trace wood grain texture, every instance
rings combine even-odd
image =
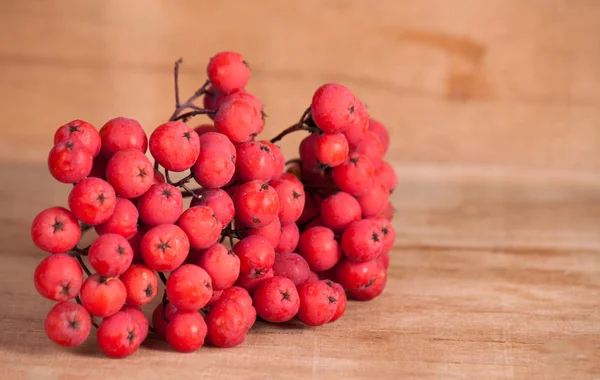
[[[600,49],[600,3],[592,0],[479,0],[285,1],[82,1],[0,0],[0,102],[4,114],[0,126],[0,355],[0,379],[170,379],[225,378],[380,379],[411,378],[438,379],[600,379]],[[242,347],[229,350],[205,348],[192,355],[173,354],[163,343],[152,340],[131,358],[119,362],[100,356],[92,339],[79,350],[63,350],[46,340],[42,321],[51,304],[38,297],[31,283],[32,270],[44,255],[29,240],[29,224],[39,209],[66,203],[67,186],[54,183],[43,166],[56,126],[77,117],[99,126],[116,115],[138,118],[149,132],[172,112],[172,61],[183,55],[182,90],[187,94],[205,79],[204,67],[209,56],[224,49],[241,51],[254,69],[249,89],[262,97],[269,115],[265,137],[296,121],[317,86],[329,80],[348,84],[366,103],[373,116],[388,124],[393,142],[387,157],[399,173],[400,183],[392,198],[398,215],[394,223],[398,234],[385,294],[369,304],[350,303],[346,317],[332,325],[310,330],[295,323],[280,327],[259,323]],[[301,135],[284,140],[283,151],[292,158]]]

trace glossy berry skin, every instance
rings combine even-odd
[[[393,247],[395,241],[396,235],[395,229],[390,221],[384,218],[380,217],[370,218],[379,228],[381,233],[382,243],[382,254],[390,252]]]
[[[303,256],[313,271],[324,271],[332,268],[338,262],[342,255],[340,246],[336,240],[332,230],[325,227],[316,226],[308,229],[301,234],[297,249],[299,254]]]
[[[386,271],[389,267],[389,260],[390,262],[389,252],[384,252],[386,253],[382,253],[376,260],[385,268]]]
[[[222,226],[223,227],[227,226],[233,218],[235,214],[235,210],[233,201],[227,192],[221,189],[201,189],[198,193],[200,198],[192,198],[190,205],[190,207],[199,206],[207,206],[213,210],[215,216]]]
[[[34,219],[31,226],[31,238],[37,247],[47,252],[54,253],[61,253],[66,252],[74,248],[77,244],[81,236],[81,230],[77,220],[70,211],[62,207],[53,207],[42,211]]]
[[[304,188],[301,182],[293,175],[286,173],[279,179],[270,184],[277,193],[279,201],[279,207],[278,216],[282,224],[288,224],[296,222],[302,214],[306,202]]]
[[[378,179],[376,179],[372,188],[370,191],[358,197],[358,201],[360,205],[363,218],[367,218],[376,216],[384,210],[387,206],[390,193],[386,185]]]
[[[279,212],[279,199],[276,191],[266,183],[258,180],[254,180],[241,185],[234,195],[233,199],[236,211],[236,220],[249,227],[258,227],[266,225],[273,221]]]
[[[172,224],[176,222],[183,211],[183,198],[179,189],[167,183],[153,184],[146,193],[142,195],[137,204],[141,221],[148,226],[155,226],[161,224]]]
[[[344,163],[334,168],[332,172],[332,176],[335,183],[341,190],[355,196],[359,196],[367,192],[372,188],[375,178],[374,167],[370,160],[365,156],[357,153],[351,153],[344,162]]]
[[[120,311],[103,320],[98,329],[97,334],[98,344],[100,348],[108,357],[115,358],[123,358],[132,354],[138,349],[141,342],[140,336],[144,334],[141,330],[138,323],[130,314]]]
[[[166,309],[161,302],[159,303],[154,310],[152,316],[152,325],[155,330],[157,335],[162,338],[166,338],[166,333],[169,321],[177,311],[177,310],[171,303],[167,303]]]
[[[101,235],[111,233],[118,234],[128,239],[135,235],[138,229],[138,224],[139,212],[135,205],[129,200],[125,198],[117,198],[116,200],[115,209],[111,217],[105,222],[95,226],[96,234]]]
[[[133,259],[133,251],[128,241],[123,236],[116,234],[105,234],[96,238],[89,248],[88,257],[90,264],[99,275],[105,277],[115,277],[124,273],[131,264]]]
[[[334,167],[343,163],[349,152],[349,145],[344,135],[340,133],[333,134],[325,134],[320,136],[317,141],[317,150],[316,155],[319,162],[330,167]]]
[[[166,339],[169,345],[177,351],[185,353],[193,352],[203,346],[207,332],[207,326],[201,314],[196,311],[183,311],[181,310],[174,313],[166,329]]]
[[[141,125],[135,120],[122,117],[119,117],[108,121],[100,130],[99,133],[101,138],[102,144],[100,151],[100,155],[107,159],[111,158],[117,151],[128,149],[134,149],[139,151],[145,153],[147,149],[148,141],[147,137]]]
[[[254,228],[248,227],[238,224],[236,229],[242,238],[254,235],[262,236],[264,238],[274,247],[278,246],[281,235],[281,225],[277,216],[272,222],[264,226]]]
[[[48,158],[48,167],[49,171],[54,178],[60,182],[65,183],[76,183],[88,176],[91,172],[93,164],[93,158],[92,153],[88,150],[79,142],[71,139],[67,139],[58,143],[50,150]]]
[[[236,157],[236,150],[233,144],[225,134],[214,132],[208,132],[200,135],[200,153],[196,162],[192,168],[192,173],[196,181],[204,188],[218,188],[223,186],[229,182],[233,176],[235,171]]]
[[[271,152],[271,158],[272,156],[274,170],[273,171],[273,175],[271,178],[272,182],[278,179],[283,175],[285,168],[285,157],[281,151],[281,149],[275,144],[268,141],[262,141],[260,142],[268,146]]]
[[[359,143],[363,136],[368,130],[369,124],[368,120],[369,116],[365,106],[362,102],[358,101],[355,106],[354,118],[342,132],[346,138],[348,142],[351,149],[356,147]]]
[[[362,211],[360,207],[360,203],[351,195],[342,191],[326,198],[321,204],[321,219],[324,225],[335,231],[343,231],[348,224],[360,219]]]
[[[215,115],[214,120],[217,131],[225,135],[235,144],[240,144],[249,141],[261,131],[264,125],[261,110],[257,108],[254,104],[243,99],[233,99],[222,104]]]
[[[198,310],[205,306],[212,296],[212,282],[211,278],[207,272],[199,266],[191,264],[185,264],[180,267],[171,273],[167,281],[166,288],[169,301],[179,310],[190,311]]]
[[[300,305],[300,299],[295,284],[289,279],[285,277],[276,276],[264,281],[258,286],[253,295],[253,299],[257,314],[263,319],[269,322],[278,323],[289,321],[295,316],[299,309]]]
[[[270,278],[274,277],[274,270],[270,269],[260,277],[256,277],[255,275],[250,275],[240,274],[240,276],[236,282],[235,285],[246,289],[249,293],[253,293],[258,286],[264,281]]]
[[[44,328],[47,336],[54,342],[65,347],[73,347],[81,345],[88,337],[92,327],[90,315],[84,307],[76,303],[64,301],[57,304],[50,310],[45,319]]]
[[[391,165],[385,161],[381,161],[379,165],[375,170],[375,177],[382,181],[390,191],[390,193],[396,188],[398,181],[397,175],[396,175],[395,171]]]
[[[369,219],[363,219],[363,220],[352,222],[344,231],[342,235],[341,242],[342,250],[348,259],[354,261],[370,261],[376,259],[382,251],[382,240],[381,231],[378,224]]]
[[[207,308],[211,307],[217,303],[220,299],[224,291],[222,290],[214,290],[213,288],[213,293],[210,300],[208,302],[205,307]]]
[[[296,223],[290,223],[281,227],[281,233],[279,243],[275,248],[275,253],[289,253],[293,252],[296,248],[298,243],[300,234],[299,229]]]
[[[323,325],[330,321],[336,313],[337,305],[336,291],[332,288],[322,281],[312,281],[301,286],[298,290],[300,301],[300,307],[297,316],[300,321],[309,326],[318,326]]]
[[[106,278],[94,273],[92,276],[88,277],[81,288],[81,292],[80,296],[84,307],[93,315],[101,317],[106,317],[114,314],[121,309],[125,302],[127,296],[125,287],[119,278]]]
[[[235,90],[242,89],[245,87],[250,77],[250,69],[240,54],[233,52],[221,52],[212,57],[209,62],[207,68],[207,74],[212,86],[220,92],[227,94]]]
[[[356,262],[346,259],[342,259],[335,269],[336,278],[339,282],[347,291],[349,296],[356,300],[366,301],[375,298],[383,292],[386,284],[386,272],[385,268],[381,262],[377,260],[362,262]]]
[[[270,147],[262,142],[254,141],[248,141],[237,146],[236,150],[237,154],[236,165],[236,173],[241,181],[245,182],[257,179],[257,180],[268,181],[273,177],[275,168],[274,161]]]
[[[353,93],[347,88],[339,84],[329,83],[318,88],[313,97],[311,107],[311,116],[320,129],[327,133],[335,133],[343,131],[354,119],[354,112],[358,101]]]
[[[158,271],[172,271],[179,267],[185,260],[188,254],[190,247],[190,243],[188,237],[184,231],[176,225],[168,224],[164,224],[151,228],[142,238],[140,247],[143,259],[147,266],[152,269]]]
[[[83,280],[83,275],[82,270],[76,259],[66,254],[60,253],[46,257],[36,268],[34,274],[34,284],[36,289],[42,296],[55,301],[64,301],[74,298],[79,292],[81,288]]]
[[[252,307],[253,302],[252,298],[249,293],[245,288],[237,286],[232,286],[232,287],[225,289],[221,295],[219,301],[220,302],[232,301],[241,305],[245,313],[246,323],[247,329],[250,329],[254,323],[256,319],[256,312],[253,306]]]
[[[74,120],[59,127],[55,133],[54,138],[54,146],[61,142],[69,139],[80,143],[84,148],[90,152],[93,157],[97,156],[101,147],[101,138],[99,133],[93,125],[83,120]]]
[[[383,147],[384,153],[388,151],[390,143],[390,137],[388,129],[380,122],[374,119],[370,118],[368,122],[368,130],[372,132],[377,136]]]
[[[337,308],[335,313],[329,322],[330,323],[335,321],[339,319],[344,314],[347,307],[347,297],[344,288],[340,284],[333,282],[329,280],[326,280],[325,283],[334,289],[336,298]]]
[[[122,307],[120,311],[125,313],[136,323],[137,323],[140,329],[140,334],[136,338],[141,344],[146,338],[149,332],[149,322],[143,312],[138,306],[128,305],[127,304]]]
[[[216,243],[220,236],[221,231],[223,227],[221,223],[216,217],[211,209],[206,206],[196,206],[188,209],[181,215],[178,222],[178,226],[188,235],[191,246],[197,249],[204,249],[209,247]]]
[[[82,180],[74,186],[69,195],[68,201],[70,210],[76,218],[85,223],[91,225],[97,225],[108,221],[113,214],[116,207],[116,195],[112,186],[107,182],[101,179],[91,177]]]
[[[221,94],[221,96],[217,98],[216,105],[215,109],[217,109],[224,103],[232,100],[237,99],[245,101],[249,103],[259,110],[263,112],[263,105],[259,98],[243,89],[235,90],[228,94]]]
[[[200,152],[200,139],[198,134],[196,133],[183,122],[179,121],[172,121],[163,124],[156,128],[151,135],[149,141],[149,148],[152,155],[161,166],[170,171],[179,172],[189,169],[196,161]]]
[[[240,258],[240,273],[250,278],[259,278],[272,268],[275,260],[275,254],[273,246],[264,238],[261,236],[253,235],[243,239],[237,243],[233,248],[234,253]]]
[[[222,244],[217,243],[212,246],[202,251],[198,257],[196,264],[205,270],[209,274],[212,281],[212,289],[218,291],[223,290],[232,286],[239,276],[240,270],[240,258]]]
[[[308,264],[304,258],[298,254],[294,253],[285,253],[281,254],[276,254],[275,261],[273,267],[274,275],[284,277],[290,279],[293,283],[297,287],[305,282],[309,276],[311,272]]]
[[[108,181],[114,188],[117,194],[126,198],[135,198],[145,193],[152,185],[154,181],[154,169],[149,159],[140,151],[134,149],[120,150],[114,154],[108,163],[106,170],[106,177]]]
[[[370,159],[375,167],[379,165],[383,159],[385,152],[383,145],[380,141],[378,136],[372,131],[367,131],[363,136],[358,145],[354,149],[354,151],[365,156]]]
[[[207,332],[207,338],[214,346],[225,348],[237,346],[244,341],[245,335],[248,330],[248,321],[245,310],[242,305],[236,302],[225,300],[221,300],[214,305],[206,316]]]
[[[130,305],[139,306],[145,305],[154,299],[158,292],[158,278],[155,272],[146,266],[145,265],[133,264],[120,277],[120,279],[123,283],[127,292],[126,303]]]

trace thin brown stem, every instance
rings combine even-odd
[[[90,246],[83,248],[74,247],[69,253],[72,256],[87,256],[90,248]]]
[[[97,328],[100,326],[95,322],[94,317],[90,315],[91,317],[91,322],[94,327]],[[75,298],[75,299],[78,304],[83,306],[83,304],[79,295],[78,294]]]
[[[291,133],[298,131],[303,130],[311,132],[317,132],[319,128],[311,127],[306,125],[306,121],[309,116],[310,112],[310,107],[308,107],[301,116],[299,121],[295,124],[287,128],[270,140],[271,144],[281,140],[282,138]]]
[[[200,187],[201,188],[190,189],[181,191],[182,197],[192,197],[193,195],[198,193],[198,192],[203,189]]]
[[[158,273],[160,280],[161,278],[162,283],[166,285],[167,281],[167,278],[164,273],[159,271]]]
[[[80,255],[77,255],[75,256],[82,268],[88,277],[92,275],[91,271],[89,269],[85,263]]]
[[[174,67],[174,76],[175,98],[175,105],[176,109],[179,109],[181,105],[180,103],[179,82],[179,74],[180,66],[183,62],[183,58],[180,58],[175,62]]]
[[[186,121],[190,118],[194,116],[203,114],[212,115],[216,114],[217,110],[213,110],[201,109],[199,109],[201,108],[181,114],[180,114],[174,117],[172,121],[174,121],[181,120],[185,122]]]
[[[183,188],[186,192],[187,195],[189,193],[193,198],[197,199],[201,199],[202,197],[203,196],[196,193],[196,192],[191,189],[185,184],[181,184],[180,187]]]
[[[293,158],[295,159],[291,159],[285,162],[285,166],[287,166],[291,164],[301,164],[302,162],[303,161],[299,158]]]

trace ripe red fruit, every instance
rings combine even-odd
[[[380,122],[376,120],[371,118],[368,123],[368,130],[373,132],[377,136],[383,147],[384,153],[387,152],[390,144],[390,138],[389,133],[386,127]]]
[[[236,282],[235,285],[241,287],[245,289],[250,293],[254,292],[256,288],[260,285],[260,283],[270,278],[274,277],[274,272],[272,268],[265,273],[260,277],[256,277],[255,275],[246,275],[241,273]]]
[[[101,144],[101,139],[99,133],[94,126],[87,122],[82,120],[74,120],[63,125],[56,130],[54,137],[54,146],[68,139],[79,142],[84,148],[88,150],[93,157],[97,156],[100,150]]]
[[[192,168],[192,173],[196,181],[204,188],[218,188],[227,184],[233,176],[235,171],[236,155],[236,148],[225,134],[214,132],[208,132],[200,135],[200,143],[201,147],[199,156]]]
[[[141,250],[144,261],[151,269],[158,271],[172,271],[179,267],[185,260],[189,252],[190,244],[188,237],[184,231],[176,225],[168,224],[164,224],[155,227],[146,232],[141,241]]]
[[[275,254],[273,246],[264,238],[261,236],[253,235],[243,239],[237,243],[233,248],[234,253],[240,258],[240,273],[250,278],[259,278],[272,268],[275,258]]]
[[[196,206],[188,209],[181,215],[178,222],[178,226],[188,235],[191,246],[198,249],[204,249],[210,247],[218,241],[223,226],[213,213],[212,209],[206,206]]]
[[[384,148],[377,135],[372,131],[367,131],[363,136],[358,145],[354,149],[354,151],[365,156],[370,159],[374,166],[378,166],[381,162],[385,153]]]
[[[98,178],[86,178],[77,183],[70,192],[68,201],[70,210],[76,218],[85,223],[91,225],[97,225],[108,221],[113,214],[116,206],[116,195],[112,186],[107,182]]]
[[[217,220],[221,222],[222,227],[228,226],[235,214],[235,210],[233,201],[227,192],[221,189],[202,189],[198,192],[199,198],[192,198],[190,205],[190,207],[199,206],[207,206],[212,209]]]
[[[224,348],[237,346],[244,341],[245,335],[248,330],[248,321],[246,313],[242,305],[234,301],[220,300],[211,309],[206,316],[207,332],[207,339],[215,346]]]
[[[284,172],[285,168],[285,158],[279,147],[273,143],[269,141],[262,141],[260,142],[268,146],[271,152],[271,158],[272,156],[274,170],[273,171],[273,175],[270,180],[274,181],[280,178]]]
[[[126,313],[133,321],[137,323],[140,329],[140,333],[137,338],[141,344],[146,338],[148,334],[149,330],[149,322],[148,320],[142,311],[138,306],[129,305],[125,304],[120,311]]]
[[[389,220],[387,221],[391,221],[392,220],[395,213],[395,209],[392,203],[390,202],[389,201],[387,207],[376,217],[380,217]]]
[[[137,208],[130,200],[123,198],[117,198],[116,200],[115,209],[111,217],[105,222],[94,227],[98,235],[102,235],[110,233],[118,234],[128,239],[135,235],[138,229],[138,223],[139,213]]]
[[[339,282],[347,291],[351,298],[364,301],[372,299],[376,297],[383,292],[386,284],[386,271],[382,263],[377,260],[362,262],[356,262],[346,259],[342,259],[336,267],[336,278]]]
[[[398,180],[397,176],[394,169],[390,164],[385,161],[381,161],[379,165],[375,170],[375,174],[376,178],[380,179],[386,186],[389,189],[390,193],[394,190],[397,184]]]
[[[52,176],[57,180],[64,183],[73,183],[78,182],[88,176],[91,172],[93,164],[93,158],[92,153],[79,142],[72,139],[67,139],[58,143],[50,150],[48,158],[48,168]]]
[[[253,104],[244,99],[233,99],[222,104],[215,115],[214,120],[217,131],[227,136],[233,143],[238,144],[249,141],[262,130],[264,123],[262,111]]]
[[[77,244],[81,236],[81,230],[77,220],[67,209],[60,207],[53,207],[42,211],[34,219],[31,226],[31,238],[37,247],[47,252],[54,253],[61,253],[66,252],[74,248]]]
[[[81,288],[83,280],[83,275],[82,270],[76,259],[66,254],[60,253],[46,257],[36,268],[34,274],[34,284],[36,289],[42,296],[55,301],[64,301],[75,297],[79,292]]]
[[[279,203],[279,207],[278,216],[282,224],[288,224],[296,222],[301,216],[305,206],[305,194],[303,185],[297,178],[290,174],[286,173],[278,180],[271,183],[271,185],[278,195]]]
[[[180,172],[191,168],[198,158],[201,149],[199,135],[196,133],[183,122],[179,121],[171,121],[161,125],[154,130],[149,139],[149,148],[152,155],[159,164],[169,171]]]
[[[177,310],[171,303],[167,303],[166,309],[163,304],[164,303],[159,303],[154,310],[152,316],[152,325],[155,329],[156,333],[159,337],[165,338],[168,324],[169,324],[170,320],[177,311]]]
[[[139,306],[147,304],[155,298],[158,292],[158,278],[155,272],[146,266],[134,264],[129,267],[120,277],[127,291],[127,296],[126,300],[127,304],[132,305]]]
[[[161,224],[172,224],[176,222],[183,211],[183,198],[181,192],[175,187],[167,183],[153,184],[146,193],[142,195],[138,202],[139,215],[142,222],[149,226],[155,226]]]
[[[355,109],[358,101],[353,93],[343,85],[328,83],[318,88],[313,97],[311,107],[311,116],[320,129],[327,133],[334,133],[342,131],[351,123],[355,120]]]
[[[117,194],[126,198],[134,198],[138,197],[146,192],[154,182],[154,169],[149,159],[140,151],[133,149],[121,150],[114,154],[107,165],[106,173],[106,177],[108,181],[114,188]]]
[[[387,187],[383,182],[378,179],[376,179],[371,191],[368,192],[358,197],[358,201],[361,208],[363,218],[373,217],[377,215],[384,210],[388,203],[390,193]]]
[[[341,249],[331,229],[324,227],[316,226],[308,229],[301,234],[298,245],[298,253],[304,257],[313,271],[324,271],[333,267],[339,260],[342,254]]]
[[[316,156],[319,162],[330,167],[334,167],[343,163],[349,152],[349,146],[345,136],[339,132],[334,134],[324,134],[319,137],[316,144],[317,147]]]
[[[305,283],[311,272],[311,271],[307,262],[303,257],[295,253],[283,253],[276,255],[273,267],[274,275],[284,277],[289,279],[297,286]]]
[[[358,196],[354,196],[342,191],[332,192],[332,194],[321,203],[321,212],[322,224],[338,232],[342,230],[351,222],[361,219],[361,211],[360,204],[358,201]]]
[[[236,173],[239,179],[245,182],[257,179],[257,180],[268,181],[274,176],[275,165],[271,150],[269,146],[261,142],[253,141],[248,141],[237,146],[236,150],[237,154],[236,165]]]
[[[55,305],[49,312],[46,317],[44,325],[46,335],[54,342],[65,347],[73,347],[81,345],[88,337],[90,333],[92,324],[90,315],[84,307],[78,304],[71,302],[64,301]]]
[[[199,136],[205,133],[212,132],[216,132],[216,130],[212,124],[201,124],[194,128],[194,130]],[[217,109],[215,108],[210,108],[206,107],[204,108],[211,109]],[[206,95],[208,95],[207,93],[204,98],[206,99]]]
[[[243,183],[233,196],[236,213],[236,220],[249,227],[258,227],[266,225],[273,221],[278,214],[279,210],[279,199],[276,191],[266,183],[258,180]]]
[[[240,270],[240,260],[238,256],[233,253],[233,251],[227,249],[223,244],[217,243],[201,252],[196,262],[196,264],[205,270],[211,277],[213,290],[222,290],[231,287],[235,282],[239,276]]]
[[[99,347],[108,357],[115,358],[121,358],[126,357],[134,353],[139,347],[142,341],[139,337],[143,336],[139,323],[126,312],[119,311],[113,315],[103,320],[98,329],[97,334],[97,338]]]
[[[278,246],[281,234],[281,225],[277,216],[273,221],[268,224],[264,226],[254,228],[250,227],[244,226],[240,224],[237,225],[237,230],[242,238],[249,236],[256,235],[264,237],[273,247]]]
[[[116,234],[105,234],[97,238],[91,245],[89,249],[88,256],[91,265],[100,276],[109,277],[119,276],[127,270],[131,264],[133,259],[133,251],[128,241],[123,236]]]
[[[332,172],[333,179],[336,185],[342,190],[352,195],[359,196],[367,192],[372,188],[375,179],[373,163],[365,156],[357,153],[351,153],[345,161],[340,165],[334,168]]]
[[[382,242],[382,254],[390,252],[393,247],[395,241],[396,235],[395,230],[393,226],[390,221],[384,218],[378,217],[376,218],[370,218],[375,222],[379,228],[381,232]]]
[[[250,329],[254,323],[256,319],[256,311],[252,305],[253,301],[248,291],[244,288],[237,286],[232,286],[232,287],[225,289],[221,295],[219,302],[224,301],[222,302],[230,301],[235,302],[241,305],[245,313],[246,323],[247,329]]]
[[[332,288],[322,281],[312,281],[301,286],[298,290],[300,301],[300,307],[297,315],[298,319],[307,325],[312,326],[317,326],[324,325],[332,319],[337,310],[337,304],[336,291]]]
[[[257,314],[263,319],[269,322],[278,323],[289,321],[295,316],[299,309],[300,305],[300,299],[295,284],[289,279],[285,277],[276,276],[262,282],[255,291],[253,296],[254,304]]]
[[[275,248],[275,253],[289,253],[293,252],[296,248],[299,240],[299,229],[296,223],[290,223],[281,227],[281,233],[279,243]]]
[[[334,289],[337,303],[337,307],[336,311],[334,315],[329,322],[330,323],[335,321],[339,319],[345,312],[347,305],[347,299],[346,294],[344,288],[340,284],[333,282],[329,280],[326,280],[325,283]]]
[[[141,125],[135,120],[122,117],[118,117],[107,122],[99,131],[102,143],[100,155],[107,159],[111,157],[118,151],[128,149],[134,149],[139,151],[145,153],[147,149],[147,137]]]
[[[214,287],[213,289],[213,293],[210,300],[208,302],[205,307],[206,308],[208,308],[216,304],[220,299],[224,291],[222,290],[214,290]]]
[[[376,259],[382,250],[382,240],[381,231],[378,224],[368,218],[362,220],[353,222],[347,226],[342,235],[341,242],[342,250],[348,259],[354,261],[370,261]]]
[[[166,284],[167,295],[170,302],[179,310],[190,311],[198,310],[205,306],[212,296],[212,282],[211,278],[207,272],[199,266],[191,264],[185,264],[172,272],[169,277]]]
[[[389,263],[390,259],[388,251],[384,253],[382,253],[376,260],[387,270],[389,267]]]
[[[368,130],[368,120],[369,116],[365,106],[362,102],[358,101],[355,106],[354,119],[342,132],[346,138],[348,142],[351,149],[356,147],[359,143],[363,136]]]
[[[93,315],[101,317],[107,317],[119,311],[125,302],[127,294],[125,287],[119,278],[110,278],[102,277],[98,274],[94,274],[88,277],[81,288],[81,293],[80,295],[83,306]]]
[[[226,94],[239,89],[243,89],[246,85],[250,77],[250,69],[240,54],[233,52],[221,52],[212,57],[209,62],[207,68],[207,74],[211,84],[215,88],[219,91]]]
[[[169,345],[177,351],[187,353],[192,352],[200,348],[204,343],[207,332],[207,325],[199,312],[195,311],[177,311],[171,318],[166,330],[166,339]]]
[[[219,93],[220,96],[217,97],[215,110],[219,108],[223,103],[236,99],[243,100],[253,105],[253,106],[263,112],[263,105],[259,98],[243,89],[235,90],[228,94]]]

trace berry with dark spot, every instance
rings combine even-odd
[[[130,149],[139,150],[142,154],[146,152],[148,144],[148,139],[141,125],[136,120],[122,117],[118,117],[107,122],[99,131],[102,143],[100,151],[100,155],[106,159],[110,159],[115,153],[122,150]]]
[[[97,274],[93,274],[85,280],[82,286],[80,295],[83,306],[93,315],[101,317],[105,317],[110,316],[118,312],[125,303],[127,295],[125,287],[120,279],[116,278],[110,278],[102,277]]]
[[[155,226],[161,224],[172,224],[176,222],[183,211],[183,198],[179,189],[167,183],[152,185],[148,191],[142,195],[137,204],[141,221],[148,226]]]
[[[49,171],[54,178],[60,182],[67,183],[75,183],[87,177],[91,172],[93,165],[93,157],[91,152],[87,149],[78,141],[71,139],[66,139],[55,145],[50,151],[48,158],[48,167]]]
[[[300,305],[300,299],[295,284],[287,277],[276,276],[260,283],[253,295],[253,299],[257,314],[263,319],[269,322],[277,323],[286,322],[292,319],[298,312]]]
[[[218,241],[223,227],[220,221],[216,219],[213,211],[210,207],[204,206],[195,206],[186,210],[180,217],[178,221],[178,226],[187,234],[191,246],[197,249],[204,249],[210,247]]]
[[[154,130],[149,139],[149,150],[156,161],[167,170],[175,172],[180,172],[191,168],[197,160],[201,150],[200,140],[199,135],[190,128],[182,121],[171,121],[161,125]]]
[[[279,219],[276,217],[273,221],[266,225],[258,227],[248,227],[241,224],[241,223],[237,225],[237,230],[242,238],[249,236],[256,235],[264,237],[273,247],[278,246],[281,235],[281,225]]]
[[[203,346],[207,333],[207,325],[202,316],[199,312],[194,310],[188,311],[181,310],[174,313],[170,320],[166,329],[166,339],[169,345],[177,351],[187,353],[193,352]]]
[[[82,270],[76,259],[66,254],[59,253],[44,258],[36,268],[34,274],[34,284],[36,289],[42,296],[55,301],[63,301],[71,299],[78,295],[83,283],[83,275]]]
[[[142,342],[140,338],[144,334],[140,330],[140,325],[131,315],[123,311],[119,311],[113,315],[104,319],[100,325],[97,332],[97,338],[99,347],[108,357],[115,358],[124,358],[134,353],[139,347]]]
[[[372,299],[376,297],[382,293],[386,284],[386,270],[382,263],[377,260],[373,260],[364,262],[357,262],[346,259],[342,259],[335,269],[336,278],[339,282],[346,290],[351,298],[364,301]]]
[[[341,240],[341,245],[343,253],[349,260],[356,261],[370,261],[375,259],[381,254],[383,239],[379,225],[372,220],[368,219],[361,219],[363,220],[352,222],[344,231]]]
[[[80,120],[74,120],[63,125],[56,130],[54,137],[54,146],[65,140],[70,139],[79,142],[86,149],[90,152],[93,157],[97,156],[101,147],[101,138],[99,133],[95,127],[86,121]]]
[[[205,270],[210,276],[212,280],[212,286],[215,291],[223,290],[232,286],[240,275],[240,258],[222,244],[218,243],[200,252],[196,262],[196,264]]]
[[[40,212],[34,219],[31,226],[31,238],[38,248],[51,253],[61,253],[66,252],[74,248],[77,244],[81,236],[81,230],[78,222],[71,212],[62,207],[53,207]]]
[[[254,141],[250,141],[240,144],[236,148],[237,155],[236,164],[236,173],[239,179],[245,182],[253,180],[269,181],[274,176],[275,164],[271,151],[265,143]]]
[[[279,209],[279,198],[276,191],[266,183],[258,180],[255,180],[245,183],[238,188],[233,197],[236,213],[236,220],[249,227],[258,227],[269,224],[278,215]]]
[[[191,264],[185,264],[172,272],[168,278],[166,285],[167,296],[169,300],[177,309],[187,311],[197,311],[206,305],[212,296],[212,282],[211,278],[207,272],[199,266]]]
[[[358,153],[351,153],[342,164],[334,168],[332,172],[333,182],[342,190],[354,196],[359,196],[371,190],[375,177],[375,172],[373,164],[367,157]]]
[[[190,247],[190,243],[188,237],[184,231],[176,225],[168,224],[164,224],[154,227],[146,232],[141,241],[141,251],[143,259],[147,266],[156,271],[171,271],[177,269],[185,260],[188,254]]]
[[[141,306],[147,304],[155,298],[158,292],[158,278],[155,272],[145,265],[134,264],[129,267],[120,277],[127,291],[127,297],[126,302],[130,305]]]
[[[273,246],[266,239],[261,236],[256,235],[252,235],[240,240],[233,248],[233,252],[240,258],[240,271],[241,275],[251,278],[259,278],[272,268],[275,260],[275,254]]]
[[[73,347],[81,345],[88,337],[92,328],[90,313],[82,306],[73,302],[64,301],[55,305],[49,312],[46,317],[44,324],[44,328],[47,336],[54,342],[65,347]]]
[[[231,221],[235,214],[235,210],[233,201],[227,192],[221,189],[202,189],[198,191],[199,198],[192,197],[190,207],[199,206],[208,206],[213,210],[214,214],[223,227],[227,226]]]
[[[120,275],[126,271],[131,265],[133,258],[133,251],[128,241],[123,236],[116,234],[105,234],[96,238],[89,248],[88,257],[90,264],[100,276],[109,277],[115,277]]]
[[[306,203],[304,188],[301,182],[294,176],[288,173],[282,175],[280,179],[272,182],[271,185],[277,193],[279,200],[279,207],[278,216],[282,224],[288,224],[296,222],[302,214]]]
[[[336,291],[324,282],[319,280],[310,282],[304,284],[299,287],[298,292],[300,300],[300,307],[297,315],[298,319],[307,325],[312,326],[317,326],[324,325],[332,319],[337,310],[337,304]]]
[[[106,171],[106,177],[108,181],[114,188],[117,194],[126,198],[135,198],[140,196],[146,192],[154,182],[154,169],[149,159],[140,151],[133,149],[122,150],[114,154],[108,163]]]
[[[211,58],[207,67],[207,75],[213,87],[222,93],[228,94],[234,91],[245,87],[250,77],[250,71],[249,67],[240,54],[233,52],[220,52]]]

